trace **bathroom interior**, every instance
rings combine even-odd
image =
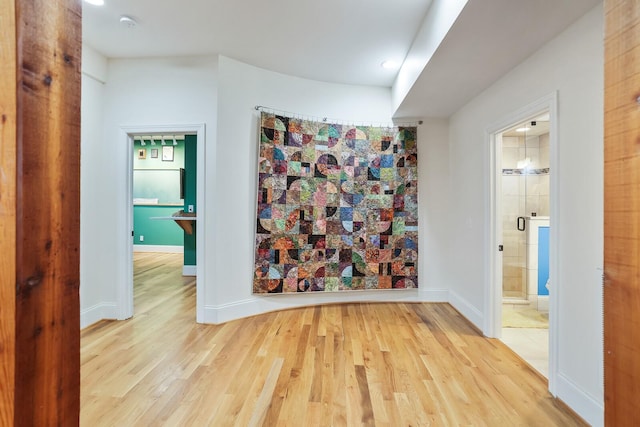
[[[549,229],[550,222],[549,197],[550,192],[549,131],[549,114],[545,113],[517,124],[502,133],[502,230],[503,258],[502,292],[503,297],[502,314],[502,341],[540,373],[548,379],[548,322],[549,300]]]

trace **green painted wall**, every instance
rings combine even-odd
[[[183,231],[174,221],[164,220],[152,220],[148,218],[154,217],[169,216],[182,208],[179,206],[156,206],[148,205],[144,206],[138,205],[134,207],[134,245],[160,245],[183,246]],[[144,241],[140,242],[140,236],[144,236]]]
[[[196,135],[186,135],[185,140],[185,154],[184,158],[185,178],[184,210],[188,213],[188,205],[194,205],[194,212],[197,212],[196,198],[197,182],[197,139]],[[197,221],[193,221],[193,234],[189,235],[184,232],[184,265],[196,265],[196,233]]]
[[[138,204],[134,202],[134,245],[156,245],[183,246],[184,239],[182,230],[175,222],[168,220],[151,220],[150,217],[169,216],[183,208],[183,203],[180,197],[180,168],[184,168],[185,160],[185,142],[178,140],[177,146],[169,145],[162,146],[160,140],[155,141],[156,145],[151,145],[151,141],[147,140],[143,146],[140,141],[134,141],[133,166],[133,199],[145,198],[158,199],[158,205]],[[172,147],[168,149],[173,151],[173,159],[171,162],[168,151],[163,160],[163,147]],[[144,241],[140,241],[140,236],[144,236]]]

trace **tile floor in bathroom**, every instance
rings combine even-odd
[[[530,319],[521,319],[523,325],[534,325],[539,326],[542,322],[546,323],[547,328],[535,327],[503,327],[501,340],[524,360],[546,378],[548,378],[549,333],[548,326],[548,316],[545,312],[540,318],[540,312],[534,309],[534,304],[521,302],[517,304],[504,302],[503,307],[503,323],[508,317],[513,324],[513,312],[517,311]]]
[[[548,357],[549,351],[548,347],[549,339],[549,330],[542,328],[503,328],[501,340],[524,360],[546,378],[548,378]]]

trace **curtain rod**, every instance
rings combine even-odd
[[[303,119],[327,123],[333,123],[345,125],[364,126],[373,126],[378,125],[381,127],[390,127],[403,126],[407,127],[420,125],[423,124],[423,120],[408,122],[395,122],[390,123],[374,122],[353,121],[336,119],[324,117],[320,117],[296,113],[283,110],[274,109],[274,108],[256,105],[254,110],[258,111],[282,115],[293,118]]]

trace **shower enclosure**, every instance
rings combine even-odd
[[[549,219],[549,121],[548,114],[516,125],[502,133],[502,187],[503,271],[503,299],[537,302],[538,294],[548,295],[547,288],[539,289],[538,281],[546,281],[543,275],[548,273],[538,271],[540,249],[543,253],[545,249],[538,244],[545,231],[548,232]]]

